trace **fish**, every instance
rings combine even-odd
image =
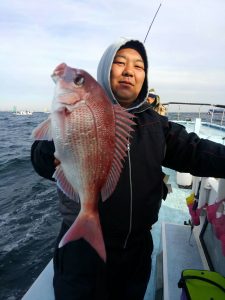
[[[85,70],[69,67],[66,63],[62,63],[53,70],[52,78],[55,83],[55,90],[49,117],[33,130],[32,135],[35,140],[54,140],[55,150],[54,156],[61,163],[57,166],[53,175],[59,188],[70,198],[80,203],[80,211],[74,222],[58,244],[60,248],[72,241],[82,238],[86,240],[96,251],[101,258],[106,262],[106,250],[98,210],[98,200],[106,201],[116,188],[123,166],[123,162],[127,154],[127,149],[135,123],[133,115],[128,112],[118,104],[112,104],[101,85]]]

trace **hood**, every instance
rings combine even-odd
[[[146,74],[143,86],[141,91],[138,97],[134,102],[131,107],[126,110],[130,111],[140,107],[144,103],[147,98],[148,94],[148,62],[146,50],[142,42],[138,41],[139,40],[133,39],[121,38],[116,42],[110,45],[105,51],[98,65],[97,72],[97,79],[106,92],[112,103],[119,104],[117,100],[113,94],[110,85],[110,72],[114,57],[117,51],[123,46],[128,43],[133,46],[130,48],[135,48],[141,55],[144,61],[145,65],[145,70]]]

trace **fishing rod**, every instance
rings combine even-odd
[[[146,35],[143,43],[145,43],[146,40],[150,31],[156,17],[161,7],[164,0],[160,3],[160,4],[156,12],[150,25]]]

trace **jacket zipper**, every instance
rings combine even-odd
[[[125,249],[127,245],[128,240],[131,233],[132,227],[132,222],[133,204],[133,195],[132,178],[132,170],[131,166],[130,151],[130,143],[128,139],[127,149],[128,151],[128,157],[129,173],[130,191],[130,214],[129,227],[127,235],[125,239],[125,241],[123,247]],[[149,105],[145,107],[144,106],[143,110],[135,112],[137,113],[141,113],[146,110],[150,108]]]
[[[128,141],[127,147],[128,153],[128,157],[129,173],[130,190],[130,214],[129,225],[129,229],[126,237],[125,240],[123,248],[125,249],[127,245],[128,239],[130,235],[132,228],[132,216],[133,204],[133,200],[132,183],[132,172],[131,167],[130,150],[130,144]]]

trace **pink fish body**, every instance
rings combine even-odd
[[[57,167],[53,176],[56,180],[59,187],[67,196],[76,201],[80,201],[81,207],[80,213],[70,228],[60,242],[59,247],[63,246],[69,242],[83,237],[97,252],[104,261],[106,261],[106,252],[100,222],[98,210],[98,203],[101,192],[103,202],[111,195],[115,188],[118,181],[123,166],[121,162],[126,155],[128,140],[130,135],[131,127],[134,123],[131,119],[132,115],[127,112],[119,105],[113,105],[107,97],[103,89],[91,75],[82,70],[71,68],[63,63],[56,68],[52,76],[56,84],[55,95],[53,100],[51,114],[49,118],[33,130],[33,138],[40,140],[53,140],[56,148],[55,156],[61,163]]]

